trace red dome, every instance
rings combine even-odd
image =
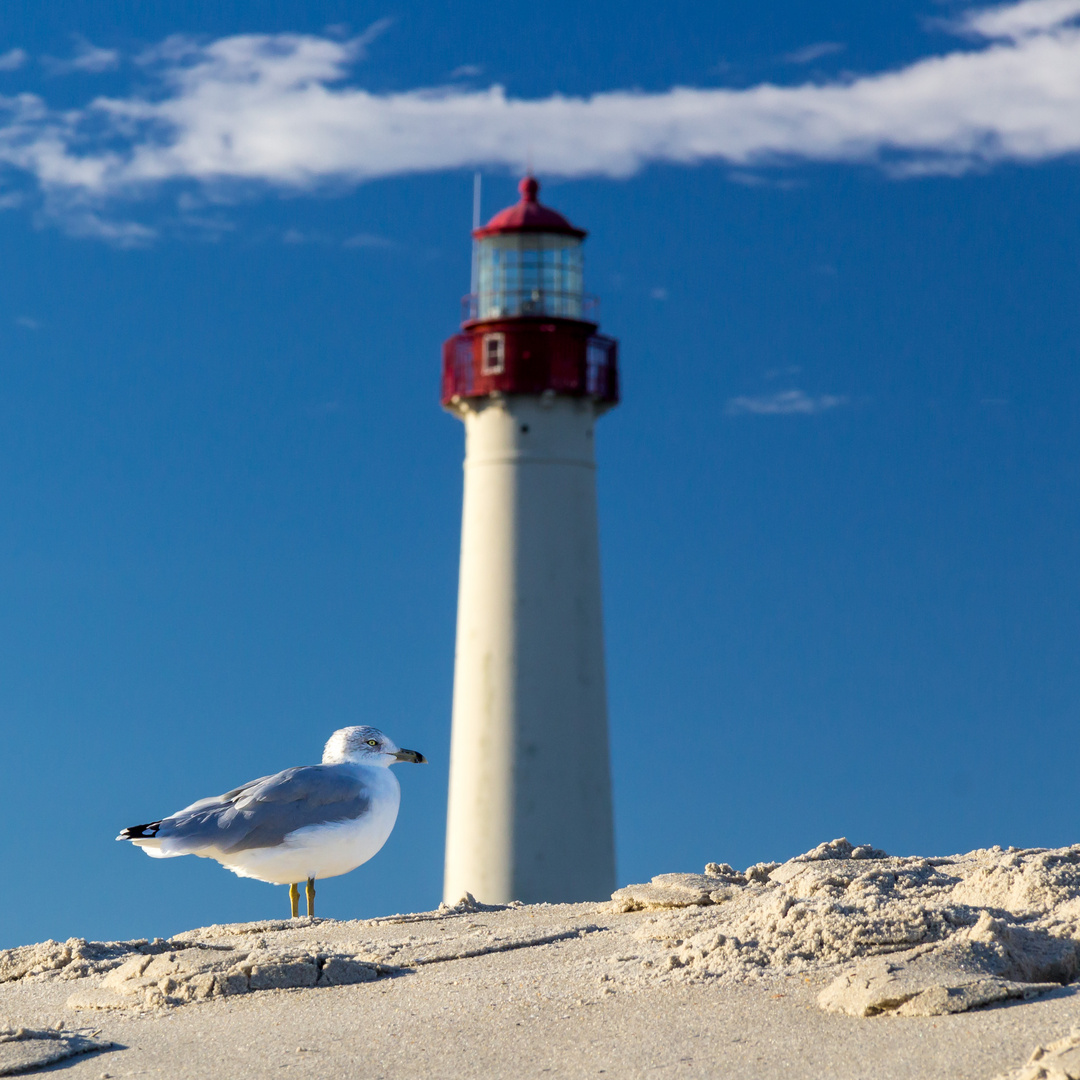
[[[499,212],[484,226],[473,231],[473,237],[480,238],[499,234],[516,233],[552,233],[584,238],[587,232],[575,227],[560,213],[539,203],[537,199],[539,184],[535,177],[525,176],[518,185],[522,197],[520,202]]]

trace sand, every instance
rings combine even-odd
[[[0,1075],[54,1065],[73,1077],[130,1076],[236,1078],[286,1074],[311,1077],[542,1076],[934,1077],[1024,1080],[1080,1077],[1080,1000],[1071,984],[1080,970],[1080,847],[1051,850],[987,849],[947,858],[891,858],[879,850],[837,839],[784,864],[760,864],[743,871],[712,863],[700,874],[668,874],[619,890],[608,903],[490,907],[466,900],[452,909],[372,920],[297,920],[206,927],[163,941],[42,943],[0,953]]]

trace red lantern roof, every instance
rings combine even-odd
[[[473,231],[473,236],[478,239],[493,235],[519,233],[554,233],[583,238],[587,235],[585,231],[574,227],[562,214],[537,202],[539,183],[534,176],[525,176],[517,186],[522,197],[520,202],[499,212],[484,226]]]

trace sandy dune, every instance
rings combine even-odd
[[[0,952],[0,1075],[52,1065],[73,1078],[129,1075],[237,1079],[283,1075],[322,1077],[701,1076],[812,1078],[1080,1078],[1080,999],[1070,984],[1080,971],[1080,847],[1053,850],[988,849],[946,858],[896,858],[840,839],[781,865],[761,863],[742,872],[714,863],[701,874],[668,874],[618,891],[610,902],[489,908],[466,901],[452,909],[364,921],[301,920],[208,927],[154,942],[48,942]]]

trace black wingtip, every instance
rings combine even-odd
[[[161,821],[160,820],[150,823],[133,826],[126,828],[118,835],[117,840],[131,840],[156,837]]]

